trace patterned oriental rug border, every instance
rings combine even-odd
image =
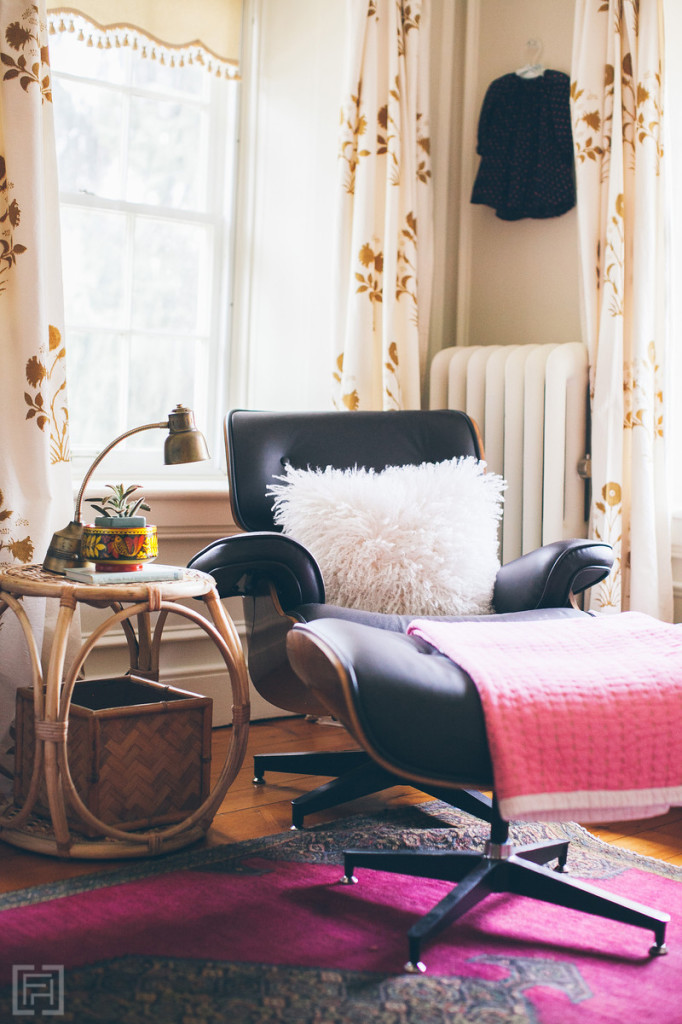
[[[487,826],[437,801],[260,839],[129,863],[112,870],[0,896],[0,1020],[13,1020],[20,1006],[12,968],[32,966],[39,975],[63,966],[63,1020],[86,1024],[133,1024],[153,1020],[157,1024],[374,1024],[603,1024],[626,1021],[649,1024],[682,1024],[682,869],[605,844],[577,825],[513,824],[511,841],[524,844],[550,837],[570,837],[569,864],[572,874],[670,913],[667,956],[649,959],[650,934],[644,930],[506,894],[494,894],[424,948],[427,975],[404,975],[407,928],[452,887],[447,883],[359,870],[357,886],[338,885],[343,848],[483,847]],[[31,1015],[39,1018],[46,1005],[36,1002]]]

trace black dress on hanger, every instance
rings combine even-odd
[[[479,121],[477,151],[482,158],[471,196],[471,203],[490,205],[500,219],[547,218],[561,215],[572,208],[576,201],[570,107],[570,78],[565,73],[546,69],[542,74],[528,78],[516,73],[509,73],[493,81],[487,90]]]

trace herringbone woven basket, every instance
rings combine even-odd
[[[78,792],[87,808],[104,823],[132,830],[184,820],[208,795],[210,782],[212,699],[129,675],[120,678],[80,682],[75,685],[70,711],[67,745],[70,772]],[[33,765],[35,738],[32,689],[22,687],[17,694],[16,742],[14,800],[21,807],[28,793]],[[66,814],[71,826],[87,835],[98,834],[86,827],[71,807]],[[43,784],[36,810],[48,815],[46,793]]]

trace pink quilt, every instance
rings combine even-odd
[[[407,632],[422,637],[464,669],[475,682],[482,701],[494,770],[495,788],[502,816],[507,820],[577,820],[581,822],[613,821],[654,816],[682,803],[682,626],[666,624],[638,612],[553,620],[443,623],[430,620],[414,620]]]

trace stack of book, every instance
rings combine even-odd
[[[94,567],[88,568],[84,566],[67,569],[65,573],[66,578],[76,582],[99,585],[130,583],[172,581],[183,578],[184,568],[175,566],[158,564],[150,564],[138,570],[120,571],[97,571]]]

